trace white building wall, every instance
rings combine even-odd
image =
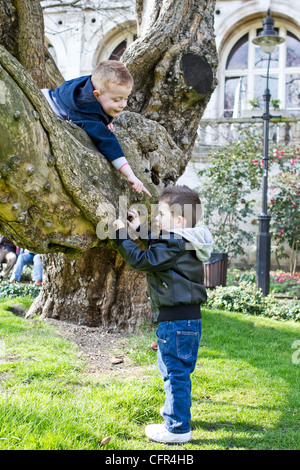
[[[62,74],[66,80],[89,74],[97,64],[97,59],[99,55],[99,49],[102,50],[101,60],[106,59],[113,48],[111,44],[106,44],[106,38],[111,36],[116,29],[118,25],[122,25],[124,32],[130,29],[135,23],[135,13],[134,8],[135,2],[131,0],[116,2],[102,1],[99,8],[99,1],[95,0],[84,2],[87,8],[68,8],[64,10],[63,8],[48,8],[44,9],[45,28],[45,35],[47,39],[53,47],[57,64]],[[42,2],[42,6],[51,5],[51,2]],[[120,6],[125,7],[124,11],[119,9]],[[117,8],[115,11],[111,8],[115,6]],[[63,3],[71,3],[67,1]],[[118,33],[120,37],[120,31]]]

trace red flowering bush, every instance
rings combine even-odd
[[[272,176],[271,183],[275,191],[275,195],[270,199],[269,210],[271,217],[271,225],[272,239],[275,244],[275,253],[278,263],[281,258],[290,258],[290,271],[293,275],[296,270],[299,248],[300,214],[299,207],[300,203],[299,180],[299,172],[300,166],[299,149],[297,148],[290,159],[290,155],[283,160],[282,156],[286,154],[283,150],[279,152],[274,150],[274,156],[278,158],[277,161],[281,170],[278,174]],[[286,246],[289,246],[291,252],[290,256],[286,253]]]
[[[214,152],[210,156],[210,165],[199,172],[201,179],[200,196],[205,202],[207,209],[204,213],[204,222],[212,231],[214,242],[214,250],[228,252],[230,256],[245,255],[245,245],[251,245],[254,241],[254,233],[243,227],[243,223],[254,216],[255,199],[251,196],[253,191],[259,189],[261,184],[262,166],[258,163],[262,156],[262,141],[261,136],[252,135],[250,131],[244,130],[239,140],[232,142],[227,146]]]
[[[254,126],[249,130],[242,129],[238,140],[233,141],[227,146],[214,152],[210,156],[210,165],[199,172],[201,179],[201,186],[199,190],[207,208],[204,214],[204,223],[208,225],[213,234],[215,251],[226,251],[232,256],[245,255],[245,245],[254,243],[255,233],[247,228],[243,223],[249,221],[250,217],[255,217],[258,212],[256,208],[257,200],[252,196],[253,192],[261,188],[263,167],[263,139]],[[299,216],[299,168],[299,149],[278,149],[270,144],[269,158],[270,174],[270,180],[274,194],[269,204],[269,212],[271,216],[272,243],[275,244],[275,253],[278,265],[280,258],[289,257],[286,251],[286,246],[290,247],[292,254],[290,258],[291,272],[295,272],[297,260],[300,223]],[[255,218],[251,222],[254,226],[257,222]]]
[[[291,296],[300,297],[300,280],[299,273],[292,274],[287,272],[283,272],[280,270],[275,271],[270,271],[270,292],[282,294]]]

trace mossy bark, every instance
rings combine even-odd
[[[140,37],[126,52],[124,60],[134,77],[135,83],[131,105],[115,122],[115,132],[134,171],[153,195],[152,201],[145,195],[134,195],[127,184],[98,151],[84,132],[72,124],[59,120],[53,113],[39,89],[43,81],[35,77],[30,64],[22,59],[28,71],[20,64],[19,49],[7,40],[10,36],[2,31],[0,53],[0,127],[1,134],[0,153],[0,231],[20,245],[38,253],[44,253],[44,283],[40,295],[33,305],[29,314],[40,313],[44,315],[94,325],[133,330],[145,319],[151,318],[145,278],[125,265],[116,253],[113,241],[97,237],[97,226],[118,214],[120,197],[126,198],[127,204],[142,203],[150,210],[150,202],[156,202],[162,188],[177,181],[190,158],[199,122],[214,87],[217,62],[213,29],[213,12],[215,1],[183,0],[148,0],[147,4],[140,0],[137,4]],[[21,18],[13,20],[14,15],[21,15],[20,2],[16,1],[10,11],[12,24],[20,28]],[[37,2],[25,0],[22,8]],[[0,14],[3,10],[4,3],[0,0]]]

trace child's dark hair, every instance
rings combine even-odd
[[[199,220],[201,216],[201,202],[198,193],[185,185],[180,186],[171,186],[164,188],[160,196],[160,200],[166,202],[170,207],[171,212],[175,213],[176,215],[180,215],[184,216],[187,222],[187,227],[194,227]]]

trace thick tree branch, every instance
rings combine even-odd
[[[73,9],[71,8],[75,8],[79,10],[84,10],[87,8],[85,4],[86,3],[81,1],[83,0],[72,0],[74,1],[66,2],[62,1],[58,2],[55,2],[51,4],[41,5],[41,6],[43,10],[47,10],[56,8],[60,8],[64,10],[68,8]],[[103,6],[101,3],[94,6],[89,3],[88,5],[88,9],[94,11],[117,11],[119,10],[124,11],[128,11],[130,7],[124,6],[112,6],[114,5],[107,6]],[[39,1],[42,3],[45,3],[41,0]]]
[[[196,0],[178,2],[177,0],[154,0],[149,2],[138,1],[138,11],[139,19],[142,23],[139,29],[139,37],[125,52],[122,58],[132,73],[135,82],[130,109],[158,122],[164,126],[180,148],[190,154],[193,147],[200,119],[213,90],[216,85],[217,52],[212,37],[215,0],[202,1]],[[186,60],[189,55],[194,57],[191,61]]]
[[[100,243],[96,236],[96,226],[110,214],[117,214],[119,203],[119,196],[126,195],[129,205],[137,199],[120,175],[95,148],[85,133],[78,127],[60,120],[54,115],[39,89],[28,74],[20,65],[4,48],[0,47],[0,63],[2,67],[0,78],[1,101],[0,128],[2,139],[1,145],[0,216],[3,226],[0,230],[21,245],[29,246],[32,250],[40,253],[59,251],[74,255]],[[115,125],[118,137],[135,172],[150,190],[154,197],[159,189],[171,181],[175,181],[184,168],[184,156],[162,126],[134,113],[124,112]],[[140,196],[139,201],[149,205],[147,196]]]
[[[15,5],[18,17],[18,38],[17,36],[18,52],[17,57],[20,62],[31,74],[33,78],[41,88],[47,87],[48,83],[48,78],[45,67],[44,27],[43,14],[39,1],[35,0],[31,0],[29,5],[28,1],[20,0],[14,0],[14,5]]]

